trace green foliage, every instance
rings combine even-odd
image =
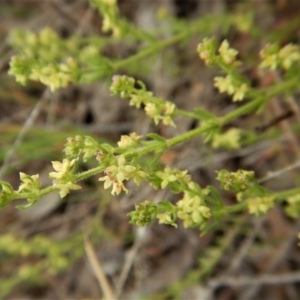
[[[137,211],[129,214],[132,223],[139,225],[149,225],[156,217],[160,223],[176,225],[176,219],[181,219],[185,227],[198,227],[207,232],[208,227],[230,211],[223,207],[210,206],[212,199],[221,198],[214,189],[214,195],[211,194],[212,187],[200,188],[185,171],[180,171],[168,166],[163,170],[157,170],[157,166],[143,166],[143,156],[153,153],[160,155],[165,151],[178,144],[200,135],[215,148],[223,147],[237,150],[241,145],[241,129],[233,128],[223,132],[223,126],[238,117],[261,109],[274,96],[284,93],[290,93],[298,88],[300,52],[298,46],[288,45],[281,49],[275,45],[267,45],[260,53],[262,60],[260,67],[273,69],[280,68],[286,73],[282,82],[271,86],[266,90],[261,90],[250,87],[249,81],[240,71],[241,61],[237,60],[238,51],[230,47],[226,39],[219,46],[215,38],[205,38],[197,47],[198,55],[209,65],[216,65],[226,76],[214,78],[215,85],[221,93],[225,92],[232,97],[233,101],[241,101],[246,98],[253,99],[232,112],[220,117],[199,108],[192,112],[180,110],[172,102],[153,96],[153,92],[147,91],[144,83],[128,76],[113,75],[110,89],[113,95],[119,95],[124,99],[129,98],[129,105],[139,108],[143,107],[147,115],[152,118],[157,126],[159,122],[176,127],[174,116],[181,115],[202,121],[202,126],[168,140],[153,134],[148,135],[149,140],[145,140],[134,132],[128,136],[122,136],[116,147],[103,143],[99,143],[88,136],[77,136],[68,140],[64,150],[66,157],[62,162],[56,161],[52,162],[54,170],[48,176],[54,181],[52,186],[42,189],[38,181],[38,175],[30,175],[19,173],[22,183],[16,192],[6,183],[2,183],[2,206],[9,204],[13,199],[28,198],[28,204],[19,208],[31,207],[42,196],[57,189],[63,198],[72,190],[81,189],[76,182],[104,171],[104,175],[99,180],[104,182],[104,189],[112,188],[112,195],[118,195],[122,192],[128,192],[124,182],[132,180],[138,185],[144,180],[156,189],[169,188],[174,194],[182,193],[182,198],[174,205],[152,204],[148,201],[137,205]],[[89,70],[90,57],[93,57],[93,65],[102,70],[98,78],[109,75],[116,67],[113,62],[101,56],[93,47],[101,45],[100,39],[92,45],[89,41],[76,37],[63,41],[49,28],[38,34],[16,31],[12,36],[12,45],[18,48],[25,43],[19,55],[12,58],[10,72],[16,76],[16,80],[24,84],[30,79],[40,81],[49,86],[51,90],[63,87],[70,83],[86,82],[83,75],[93,71]],[[221,187],[236,194],[238,202],[246,202],[250,213],[258,214],[267,212],[274,204],[275,194],[259,185],[255,179],[253,172],[240,170],[234,174],[222,169],[216,178],[221,182]],[[119,38],[128,34],[140,38],[142,33],[117,17],[118,12],[114,1],[94,1],[93,4],[104,14],[104,31],[112,30],[114,36]],[[84,163],[91,159],[98,161],[99,166],[82,173],[75,173],[81,156]],[[132,64],[139,58],[139,54],[128,61]],[[149,47],[148,51],[156,52],[157,49]]]
[[[221,23],[225,31],[232,25],[243,31],[250,31],[253,15],[249,13],[245,16],[225,14],[219,21],[209,16],[190,24],[174,21],[174,36],[165,40],[159,40],[154,33],[147,33],[135,27],[120,16],[115,0],[95,0],[90,2],[103,14],[103,32],[112,32],[112,38],[102,38],[95,36],[84,38],[77,36],[62,40],[53,30],[46,28],[38,33],[16,30],[11,33],[11,45],[20,52],[11,58],[9,74],[15,76],[16,81],[25,86],[29,80],[41,82],[54,91],[72,84],[86,84],[102,78],[112,78],[110,89],[112,95],[118,95],[123,99],[129,99],[129,105],[139,109],[143,109],[156,125],[161,124],[176,127],[176,116],[182,116],[201,121],[201,126],[168,139],[150,132],[146,138],[134,132],[128,135],[123,135],[117,145],[99,142],[89,136],[79,135],[68,138],[63,151],[66,156],[60,161],[52,161],[53,171],[48,174],[53,184],[43,189],[40,183],[38,174],[30,175],[20,172],[20,186],[16,190],[7,182],[0,181],[0,206],[4,207],[17,199],[26,199],[28,204],[16,207],[22,210],[31,207],[44,195],[54,191],[58,192],[61,198],[66,197],[71,191],[81,189],[79,182],[92,176],[98,176],[100,182],[104,182],[104,189],[111,189],[111,194],[116,195],[129,192],[126,184],[130,179],[138,186],[144,181],[155,189],[168,189],[178,197],[175,203],[166,199],[157,203],[148,199],[135,205],[135,210],[129,213],[130,223],[139,226],[148,226],[157,219],[160,224],[167,224],[176,227],[180,221],[185,228],[198,228],[203,235],[219,224],[228,216],[248,209],[249,213],[259,216],[265,214],[279,201],[287,199],[286,213],[295,218],[299,215],[299,188],[282,192],[267,190],[258,182],[253,171],[239,170],[235,172],[219,170],[216,178],[220,183],[220,188],[235,195],[237,202],[231,205],[226,205],[218,188],[209,185],[202,187],[192,179],[186,170],[179,170],[170,166],[162,167],[155,163],[145,165],[145,157],[151,156],[155,159],[171,148],[200,136],[214,148],[239,149],[242,145],[243,130],[239,128],[229,128],[225,126],[240,117],[262,111],[267,103],[279,95],[291,95],[299,90],[300,70],[300,51],[298,46],[290,44],[280,47],[276,44],[268,44],[260,52],[259,68],[265,69],[269,72],[276,70],[282,74],[281,80],[263,89],[251,86],[251,81],[242,71],[245,62],[238,60],[238,51],[232,48],[226,39],[220,42],[214,37],[201,39],[195,51],[207,66],[213,66],[219,70],[222,76],[214,77],[214,85],[220,93],[225,93],[232,98],[232,102],[239,102],[235,109],[220,117],[201,108],[190,111],[181,110],[172,102],[153,95],[142,81],[126,75],[116,75],[121,70],[128,70],[143,59],[160,51],[176,43],[182,43],[195,35],[210,36]],[[113,40],[147,41],[146,46],[136,54],[126,59],[108,58],[101,53],[105,45]],[[56,261],[51,267],[57,272],[66,267],[68,262],[63,259],[61,255],[55,256],[59,251],[53,245],[48,249],[41,247],[50,261]],[[11,239],[9,244],[16,244],[23,255],[34,252],[35,239],[28,247],[21,242]],[[78,164],[93,161],[97,167],[78,173]],[[24,267],[20,275],[27,277],[36,277],[35,271]],[[210,251],[209,261],[214,263],[221,252]],[[14,253],[15,249],[8,249],[9,254]]]
[[[23,259],[27,258],[33,260],[35,263],[29,263],[25,261],[21,263],[18,269],[14,270],[14,276],[6,278],[1,278],[0,289],[0,297],[3,298],[18,284],[23,283],[41,285],[45,284],[45,277],[41,276],[42,273],[47,276],[57,274],[68,267],[76,259],[83,254],[82,240],[82,236],[75,235],[66,242],[58,242],[48,238],[38,235],[29,240],[25,240],[13,234],[8,233],[0,236],[0,242],[1,264],[8,264],[16,257]]]

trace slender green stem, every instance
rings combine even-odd
[[[254,111],[260,107],[263,103],[265,100],[261,98],[259,98],[257,99],[252,101],[230,112],[224,116],[219,118],[221,126],[222,125],[224,125],[237,118],[247,114]]]
[[[211,15],[196,21],[188,27],[180,33],[174,36],[162,41],[160,41],[149,47],[143,50],[141,50],[136,54],[121,61],[113,63],[113,69],[115,72],[127,66],[137,62],[137,61],[150,55],[160,50],[179,42],[200,31],[204,36],[207,31],[212,32],[216,24],[211,21],[215,19],[215,16]],[[228,23],[233,22],[231,18],[227,16],[222,17],[224,23]],[[219,19],[218,25],[221,21]],[[209,23],[211,23],[210,25],[209,27]],[[212,28],[208,28],[211,26]]]
[[[189,31],[188,33],[184,32],[186,33],[179,34],[170,38],[155,44],[145,49],[140,51],[136,54],[129,57],[128,58],[118,62],[114,62],[113,67],[114,71],[117,71],[127,66],[137,62],[139,60],[143,58],[147,57],[152,54],[175,43],[178,42],[191,33]]]
[[[298,78],[293,78],[293,79],[279,83],[264,90],[260,91],[261,95],[259,97],[257,94],[252,96],[257,98],[240,107],[220,118],[219,117],[220,122],[222,125],[226,124],[231,121],[246,114],[250,113],[256,110],[266,103],[279,94],[289,91],[293,89],[299,85],[298,80]]]
[[[262,105],[271,99],[278,94],[282,93],[288,90],[295,88],[297,80],[294,79],[278,84],[269,88],[264,91],[262,91],[260,95],[256,95],[257,99],[251,101],[229,113],[224,116],[217,119],[215,126],[221,126],[226,124],[232,120],[244,115],[252,112],[258,109]],[[153,152],[162,152],[167,149],[171,148],[178,144],[182,143],[211,130],[213,125],[208,123],[203,125],[199,127],[167,140],[165,144],[156,141],[152,141],[143,147],[134,149],[126,152],[126,156],[138,155],[141,156]],[[192,118],[199,119],[199,115],[196,113],[186,111],[178,109],[177,112],[178,114]],[[86,171],[83,175],[82,179],[89,176]],[[89,175],[93,175],[100,172],[96,170]]]
[[[135,155],[142,156],[149,153],[154,152],[161,152],[166,149],[162,149],[162,143],[161,142],[153,141],[149,141],[148,144],[143,147],[134,149],[132,150],[127,151],[125,155],[126,155],[126,157],[134,156]],[[159,149],[160,147],[161,149]]]
[[[252,112],[256,110],[269,101],[274,97],[279,94],[293,89],[297,86],[298,82],[295,78],[275,85],[270,87],[264,91],[260,91],[261,95],[256,95],[257,99],[251,101],[229,113],[222,117],[219,117],[217,123],[222,126],[239,117]],[[210,124],[205,124],[200,127],[187,132],[173,138],[167,140],[168,149],[176,145],[191,139],[208,131],[212,128]],[[153,143],[150,148],[146,146],[142,149],[137,149],[133,152],[143,154],[148,153],[157,149],[158,143]],[[179,114],[187,117],[199,119],[199,116],[195,113],[182,110],[176,110]]]
[[[220,213],[224,214],[225,215],[233,214],[238,212],[240,211],[244,211],[248,204],[247,205],[247,201],[239,203],[238,203],[234,205],[228,206],[225,207],[221,209]],[[218,212],[219,211],[215,212],[218,213]]]
[[[294,90],[297,87],[299,87],[299,77],[294,76],[294,77],[288,80],[282,82],[278,82],[274,85],[269,87],[266,92],[266,96],[269,100],[270,99],[278,95],[279,94],[286,92],[290,92]]]
[[[76,181],[80,181],[90,177],[94,175],[98,174],[104,170],[106,168],[102,165],[99,166],[88,170],[83,172],[76,175]]]
[[[215,210],[214,213],[217,215],[221,215],[223,216],[233,214],[242,211],[244,211],[246,207],[247,209],[248,203],[247,201],[243,201],[243,202],[233,205],[224,207],[223,208],[219,210]],[[277,191],[275,196],[278,202],[292,196],[297,195],[300,193],[300,187],[292,189],[286,191],[278,192]]]
[[[40,193],[40,197],[45,196],[43,195],[49,194],[49,193],[54,191],[59,189],[55,186],[50,186],[48,187],[47,187],[39,191]]]
[[[199,115],[199,114],[192,112],[187,111],[179,109],[177,109],[176,112],[177,115],[181,115],[192,119],[196,119],[201,120],[200,116]]]
[[[205,126],[202,126],[184,133],[171,139],[167,140],[167,144],[169,148],[170,148],[176,145],[191,139],[199,135],[200,135],[208,130],[208,126],[204,125]]]
[[[300,187],[296,188],[280,192],[277,192],[275,196],[277,201],[283,200],[287,198],[295,195],[299,195],[300,193]]]
[[[39,190],[39,195],[38,193],[39,198],[54,191],[59,190],[56,186],[51,186],[47,187],[43,189]],[[26,199],[28,198],[28,194],[27,193],[23,193],[15,192],[14,195],[14,199]]]

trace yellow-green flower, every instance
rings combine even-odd
[[[126,148],[130,146],[137,144],[135,143],[143,136],[139,136],[134,132],[135,133],[131,133],[128,137],[128,135],[123,135],[122,134],[121,139],[118,143],[118,146],[122,148]]]
[[[224,40],[220,46],[219,48],[219,52],[222,59],[226,64],[230,64],[235,61],[236,57],[236,56],[238,53],[238,51],[234,49],[229,47],[229,44],[227,40]]]
[[[238,101],[243,100],[243,99],[245,95],[248,90],[248,88],[247,84],[238,82],[237,83],[233,76],[229,75],[225,76],[227,77],[221,77],[219,76],[214,78],[214,86],[222,93],[226,92],[230,95],[233,95],[233,101]]]
[[[66,196],[69,192],[71,190],[76,190],[81,188],[81,187],[73,182],[74,178],[74,172],[76,169],[78,158],[77,158],[70,161],[69,159],[64,159],[63,162],[56,161],[52,161],[52,163],[53,167],[56,172],[50,172],[49,175],[53,180],[53,186],[60,190],[60,195],[62,198]]]
[[[243,84],[241,85],[235,89],[235,92],[233,96],[233,100],[234,102],[236,101],[240,101],[244,99],[244,97],[248,90],[248,86],[245,84]]]
[[[26,174],[22,172],[20,172],[20,178],[22,182],[22,183],[19,187],[18,192],[27,191],[25,190],[29,191],[35,189],[39,189],[40,185],[40,184],[38,181],[39,176],[38,174],[34,175],[31,176]]]
[[[153,118],[155,124],[157,125],[159,122],[161,116],[160,115],[160,111],[156,104],[152,103],[147,103],[145,107],[145,111],[147,115],[148,115],[152,118]]]
[[[231,128],[233,129],[230,129],[224,133],[218,133],[213,136],[212,145],[213,148],[218,148],[223,147],[229,149],[239,149],[240,147],[241,130],[236,128]]]
[[[299,47],[295,45],[289,44],[279,50],[278,57],[280,60],[282,67],[287,70],[288,69],[295,63],[300,61],[300,54]]]
[[[232,95],[235,91],[235,87],[233,83],[233,79],[231,75],[227,75],[226,77],[221,77],[219,76],[214,78],[214,86],[222,93],[226,92],[230,95]]]
[[[264,214],[270,210],[274,205],[274,196],[266,196],[264,197],[258,197],[247,199],[248,206],[249,212],[259,216],[260,214]]]
[[[171,225],[175,227],[177,227],[177,225],[172,218],[170,213],[158,213],[156,216],[159,221],[159,224],[166,224]]]
[[[192,193],[185,191],[184,196],[181,200],[177,202],[178,209],[177,214],[178,218],[182,219],[183,220],[183,224],[185,228],[194,226],[196,224],[200,225],[204,220],[210,218],[211,214],[210,208],[206,206],[200,196],[194,195]]]
[[[271,70],[275,70],[279,64],[278,51],[278,46],[273,44],[267,44],[260,52],[260,56],[262,60],[261,64],[260,62],[260,67],[263,68],[270,68]]]
[[[168,166],[164,169],[163,173],[162,171],[160,171],[156,172],[156,175],[161,179],[162,179],[161,183],[161,187],[162,189],[166,187],[169,183],[176,181],[177,178],[173,170]]]
[[[201,59],[204,60],[205,64],[207,65],[211,64],[215,61],[216,57],[216,56],[215,52],[217,47],[216,42],[217,41],[213,38],[204,38],[202,42],[203,43],[198,44],[197,49],[197,51]]]
[[[56,161],[52,161],[53,169],[57,172],[50,172],[49,174],[50,178],[55,179],[60,179],[62,178],[71,171],[76,164],[78,160],[78,158],[77,158],[70,161],[69,159],[63,159],[63,162]]]
[[[71,182],[62,183],[56,182],[58,183],[54,183],[54,186],[58,188],[60,191],[59,193],[61,198],[65,197],[68,193],[69,195],[70,190],[76,190],[81,189],[81,186],[78,185]]]
[[[104,187],[105,189],[113,187],[112,192],[113,195],[118,195],[123,189],[127,194],[128,190],[124,187],[123,181],[133,178],[134,182],[139,186],[140,181],[148,175],[136,167],[127,163],[124,155],[119,155],[118,160],[117,158],[117,163],[106,168],[105,173],[106,175],[100,178],[99,177],[99,181],[104,181]]]

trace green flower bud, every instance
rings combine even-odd
[[[151,202],[147,200],[142,203],[136,204],[135,207],[135,211],[129,213],[128,215],[131,219],[130,224],[133,224],[139,226],[149,226],[153,221],[156,217],[157,213],[157,206]]]
[[[247,189],[255,184],[256,184],[256,180],[254,176],[254,171],[239,170],[236,172],[229,172],[226,170],[219,170],[221,171],[217,171],[217,178],[221,183],[221,187],[225,190],[233,191],[233,192],[237,193],[245,191]]]
[[[1,181],[0,182],[0,207],[4,207],[8,205],[14,198],[15,194],[14,195],[14,191],[12,187],[9,183]]]
[[[216,60],[216,54],[217,44],[215,39],[213,38],[206,38],[198,45],[197,50],[197,51],[200,57],[206,64],[207,65],[213,64]]]
[[[233,63],[236,59],[236,55],[238,54],[238,51],[229,47],[229,44],[227,40],[224,40],[220,46],[219,49],[220,56],[222,59],[224,63],[228,65]]]

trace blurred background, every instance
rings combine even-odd
[[[178,200],[178,195],[171,195],[167,190],[155,191],[146,184],[137,187],[128,182],[130,193],[113,197],[94,176],[81,183],[82,189],[71,193],[62,199],[55,193],[45,196],[32,208],[22,211],[15,209],[16,201],[0,211],[0,299],[133,299],[219,299],[298,299],[300,292],[300,259],[296,236],[300,230],[300,221],[285,212],[285,203],[278,205],[262,218],[255,218],[246,213],[236,215],[225,221],[212,232],[202,237],[197,229],[186,229],[154,224],[146,228],[137,228],[130,225],[126,214],[133,209],[135,203],[146,199],[158,201],[163,199]],[[102,36],[108,40],[100,53],[110,58],[125,58],[135,54],[144,47],[142,42],[110,40],[110,33],[102,34],[102,18],[87,0],[12,0],[8,1],[0,0],[0,140],[1,180],[9,181],[16,189],[19,185],[19,172],[39,175],[44,186],[51,184],[48,174],[52,169],[51,161],[63,159],[62,151],[66,138],[77,134],[90,135],[99,141],[116,143],[122,134],[136,132],[142,136],[152,131],[169,138],[198,126],[197,122],[181,118],[176,119],[177,127],[155,126],[143,111],[130,107],[126,101],[111,96],[109,90],[110,78],[104,78],[90,84],[71,86],[52,93],[39,82],[30,82],[24,87],[17,83],[14,77],[8,75],[10,57],[17,53],[10,45],[10,32],[18,28],[38,32],[48,26],[65,39],[75,34],[85,37]],[[300,44],[300,6],[298,0],[255,0],[251,1],[221,0],[118,0],[120,15],[136,26],[148,32],[154,32],[162,39],[171,37],[182,22],[191,22],[212,14],[217,22],[219,17],[228,13],[242,17],[251,11],[254,26],[249,32],[220,26],[209,33],[220,41],[228,39],[232,47],[239,50],[239,58],[245,62],[243,73],[247,75],[253,86],[262,88],[274,81],[274,75],[262,73],[258,68],[259,51],[268,42],[277,41],[281,46],[290,43]],[[246,140],[240,150],[213,149],[198,138],[167,152],[161,159],[161,164],[189,170],[194,180],[202,186],[210,184],[217,186],[215,171],[224,168],[233,171],[240,169],[254,170],[258,178],[263,178],[270,171],[281,170],[299,160],[299,94],[287,101],[282,97],[272,100],[262,114],[242,117],[228,126],[245,129]],[[142,80],[155,95],[173,102],[179,107],[187,110],[202,107],[217,115],[223,115],[239,106],[224,94],[220,94],[213,86],[213,78],[219,74],[217,69],[205,66],[196,53],[197,44],[206,36],[198,34],[180,44],[175,44],[122,72]],[[299,182],[297,167],[265,182],[267,188],[279,191],[297,186]],[[224,203],[229,205],[237,202],[230,193],[223,193]],[[81,172],[95,166],[93,162],[79,166]],[[103,272],[104,282],[95,276],[95,268]]]

